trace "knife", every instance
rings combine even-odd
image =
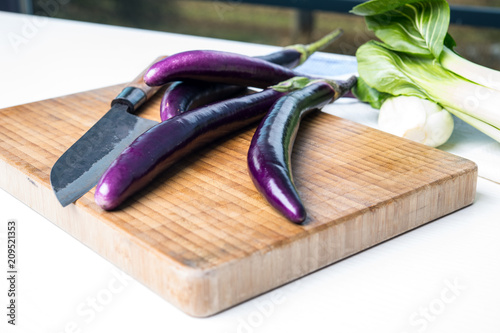
[[[157,59],[123,89],[111,103],[111,109],[60,157],[51,169],[50,180],[52,188],[57,198],[63,207],[75,201],[96,185],[100,177],[119,154],[142,133],[158,123],[158,122],[136,116],[133,113],[156,93],[160,87],[148,87],[143,80],[143,76],[149,67],[166,56],[162,56]]]

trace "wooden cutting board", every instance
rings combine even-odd
[[[172,168],[135,196],[120,211],[104,212],[93,201],[93,190],[68,207],[61,207],[51,189],[49,179],[50,169],[60,155],[94,124],[109,108],[109,101],[121,91],[122,85],[100,89],[0,110],[0,186],[117,266],[190,315],[203,317],[211,315],[468,205],[474,201],[478,167],[472,162],[439,150],[430,148],[321,112],[308,116],[301,126],[294,148],[292,166],[296,184],[310,216],[303,226],[292,224],[275,212],[256,191],[247,173],[246,154],[254,129],[247,129],[201,150]],[[146,118],[159,120],[160,93],[143,108],[141,115]]]

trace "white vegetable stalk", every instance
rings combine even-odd
[[[441,54],[440,59],[442,66],[460,76],[483,86],[500,91],[500,71],[494,70],[474,63],[460,56],[450,49],[445,46]]]
[[[448,111],[457,117],[461,119],[470,125],[487,135],[499,142],[500,142],[500,129],[495,127],[480,120],[470,116],[458,110],[448,108]]]
[[[430,138],[427,144],[435,146],[443,142],[445,131],[435,134],[437,139],[433,138],[432,129],[448,129],[449,112],[460,118],[491,137],[500,142],[500,72],[474,63],[465,59],[446,46],[456,44],[447,32],[449,25],[449,4],[444,0],[371,0],[352,8],[355,14],[366,16],[367,25],[383,42],[370,41],[360,47],[356,54],[361,81],[373,89],[358,89],[359,98],[373,105],[383,100],[387,95],[398,96],[412,96],[432,101],[447,110],[446,113],[421,111],[427,108],[423,106],[417,107],[420,102],[410,102],[388,101],[383,104],[379,121],[382,126],[402,136],[410,137],[423,143]],[[435,121],[432,114],[440,114],[442,118],[436,116]],[[441,122],[445,125],[436,125]]]
[[[433,82],[426,82],[425,79],[418,78],[419,83],[427,92],[431,97],[445,107],[458,110],[472,117],[479,119],[496,127],[500,127],[500,91],[495,90],[473,83],[464,80],[460,82],[453,81],[443,82],[440,84]]]
[[[450,113],[435,103],[431,101],[412,96],[398,96],[387,99],[381,106],[379,115],[378,124],[380,129],[389,133],[405,138],[433,147],[437,147],[445,143],[450,137],[454,128],[454,122]]]

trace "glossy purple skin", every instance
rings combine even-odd
[[[150,86],[159,86],[170,82],[189,79],[238,85],[260,88],[265,88],[291,78],[299,74],[282,66],[271,63],[265,60],[235,53],[209,50],[195,50],[175,54],[160,61],[152,65],[145,75],[144,78],[145,83]]]
[[[280,65],[287,68],[292,68],[297,67],[300,63],[302,57],[302,53],[297,50],[293,48],[284,48],[280,50],[266,55],[253,57],[260,59],[276,64]]]
[[[248,153],[247,160],[249,173],[254,184],[258,190],[275,209],[292,222],[299,224],[304,222],[307,216],[306,210],[294,184],[290,165],[292,149],[301,119],[309,112],[325,105],[338,96],[333,88],[325,82],[311,84],[300,90],[295,91],[279,99],[260,123],[252,139]]]
[[[194,108],[205,105],[246,92],[247,88],[243,86],[230,85],[215,83],[199,82],[187,81],[189,82],[180,81],[172,83],[165,91],[160,106],[160,116],[162,121],[164,121]]]
[[[160,115],[162,122],[189,110],[200,106],[205,105],[235,96],[244,92],[247,88],[243,86],[195,81],[178,81],[172,83],[166,90],[162,98],[160,109]],[[297,66],[300,62],[302,55],[299,51],[291,48],[271,53],[267,55],[254,57],[264,60],[289,68]]]
[[[120,154],[103,175],[99,181],[95,193],[95,202],[105,210],[112,210],[118,207],[124,200],[149,183],[159,174],[186,155],[218,138],[222,137],[257,121],[262,118],[277,99],[285,94],[270,89],[253,94],[231,99],[187,112],[160,123],[144,133]]]

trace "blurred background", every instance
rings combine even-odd
[[[318,38],[338,27],[344,30],[343,38],[325,51],[343,54],[354,55],[358,46],[375,37],[366,29],[363,18],[348,14],[349,1],[339,1],[345,8],[338,11],[314,10],[312,3],[322,3],[318,1],[297,0],[285,1],[254,1],[232,0],[199,1],[187,0],[182,1],[132,0],[1,0],[4,7],[15,8],[19,11],[60,18],[155,30],[282,46],[300,42],[307,42]],[[477,19],[472,18],[473,24],[452,24],[450,32],[457,42],[456,52],[477,63],[500,70],[500,0],[448,0],[451,7],[473,6],[489,13],[493,11],[499,15],[492,24],[478,14]],[[323,4],[328,3],[336,3],[332,0],[323,0]],[[460,23],[461,18],[454,20]],[[355,5],[356,1],[350,1]]]

